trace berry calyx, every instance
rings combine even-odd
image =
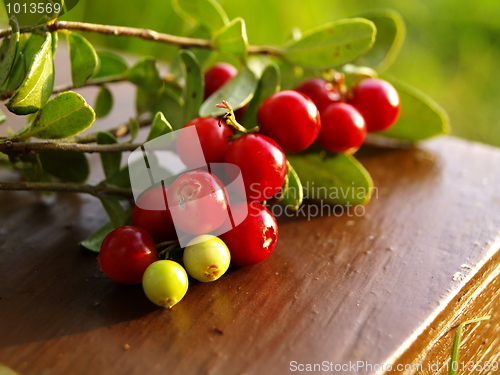
[[[218,228],[225,220],[228,214],[229,199],[223,183],[214,175],[204,170],[193,170],[184,173],[177,178],[170,186],[167,193],[167,197],[171,213],[176,227],[186,233],[198,235],[208,233]]]
[[[338,88],[337,88],[331,83],[321,78],[316,77],[314,78],[310,78],[302,82],[297,86],[295,87],[295,91],[301,92],[306,95],[314,102],[320,113],[329,105],[333,103],[341,101],[341,94]]]
[[[346,103],[333,103],[328,106],[321,112],[322,126],[320,133],[318,137],[318,141],[322,147],[331,152],[338,153],[344,152],[351,153],[355,152],[363,143],[366,137],[367,131],[364,119],[357,109],[351,105]]]
[[[116,282],[123,284],[131,285],[140,283],[144,272],[149,265],[157,260],[157,253],[153,239],[147,231],[139,227],[133,226],[123,226],[115,229],[108,234],[103,241],[99,253],[98,260],[100,268],[107,277]]]
[[[167,204],[166,195],[167,187],[158,186],[147,190],[140,195],[133,209],[132,220],[132,225],[145,229],[152,237],[155,243],[158,243],[176,239],[177,237],[175,228],[170,211]]]
[[[211,235],[201,235],[191,240],[187,245],[184,251],[183,258],[184,265],[189,275],[195,279],[202,282],[210,282],[218,279],[228,270],[230,263],[230,253],[225,243],[218,237]]]
[[[186,123],[183,128],[195,127],[198,137],[193,137],[193,133],[181,130],[176,145],[177,153],[185,165],[191,168],[197,168],[212,163],[218,163],[223,162],[225,154],[230,143],[229,139],[234,133],[232,129],[225,123],[214,117],[200,117],[191,120]],[[200,145],[205,158],[201,158],[200,154],[193,150],[198,150]]]
[[[244,187],[244,191],[237,191],[238,195],[251,201],[264,201],[274,196],[279,191],[283,184],[287,171],[286,158],[282,149],[275,141],[268,137],[260,134],[246,134],[232,142],[227,151],[225,158],[225,163],[237,165],[240,168]],[[232,182],[236,176],[229,175],[235,171],[227,167],[226,169],[227,179]]]
[[[310,146],[316,139],[319,133],[321,126],[320,114],[316,106],[310,98],[299,92],[291,90],[286,90],[272,94],[261,103],[258,110],[258,121],[262,134],[266,135],[273,139],[282,147],[285,152],[296,152],[304,150]]]
[[[353,88],[352,95],[348,102],[356,107],[365,119],[368,132],[373,132],[386,130],[395,123],[399,115],[401,106],[399,96],[395,88],[388,82],[384,80],[376,78],[369,78],[361,81],[358,85]]]
[[[228,63],[221,62],[217,63],[213,66],[205,73],[204,78],[205,85],[204,98],[207,98],[223,86],[230,80],[237,75],[238,71],[234,66]]]
[[[239,211],[243,211],[245,214],[248,209],[248,214],[244,220],[234,228],[220,235],[221,240],[227,245],[231,254],[231,262],[237,265],[242,266],[254,265],[268,258],[272,253],[276,246],[278,238],[278,225],[276,219],[268,209],[260,204],[255,202],[251,203],[239,202],[231,206],[231,212],[233,216],[240,215]]]
[[[150,301],[159,306],[167,308],[171,308],[181,300],[185,295],[188,289],[189,282],[186,272],[182,266],[175,262],[170,260],[158,260],[150,265],[145,271],[142,280],[143,290]]]

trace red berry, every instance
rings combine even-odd
[[[163,186],[157,186],[142,193],[135,204],[132,215],[132,224],[146,230],[152,237],[155,243],[173,240],[177,238],[173,221],[167,204],[166,195],[167,188],[163,189]]]
[[[366,137],[367,132],[364,119],[356,108],[349,104],[345,103],[333,103],[328,106],[321,112],[322,126],[320,133],[318,137],[318,141],[322,147],[329,151],[337,153],[345,152],[351,149],[357,149],[362,145]]]
[[[400,101],[399,96],[395,88],[388,82],[384,80],[376,78],[369,78],[360,82],[357,86],[353,88],[353,94],[349,102],[357,108],[365,120],[368,132],[373,132],[386,130],[396,122],[400,112]]]
[[[295,90],[304,94],[310,98],[315,104],[319,111],[322,112],[328,105],[336,102],[340,102],[341,98],[341,95],[338,89],[334,87],[334,85],[320,78],[311,78],[304,81],[297,86]]]
[[[185,165],[191,168],[198,168],[210,163],[218,163],[223,162],[225,154],[229,145],[229,138],[234,134],[231,128],[225,123],[213,117],[200,117],[191,120],[184,125],[183,129],[195,126],[198,137],[196,138],[192,132],[181,130],[176,145],[177,153]],[[194,150],[199,150],[200,145],[203,152],[204,157],[199,153]]]
[[[238,71],[235,67],[230,64],[221,62],[216,64],[209,69],[205,74],[204,79],[205,83],[205,87],[204,98],[206,99],[220,88],[235,76],[237,75]]]
[[[305,95],[296,91],[290,90],[286,90],[271,95],[262,102],[258,110],[258,121],[262,134],[267,135],[273,139],[282,147],[285,152],[296,152],[304,150],[312,144],[316,139],[319,133],[321,126],[319,111],[311,99]]]
[[[278,225],[276,220],[269,210],[260,204],[255,202],[251,203],[239,202],[231,207],[231,215],[237,216],[239,211],[244,211],[248,210],[248,215],[239,225],[227,232],[219,236],[229,249],[231,256],[231,262],[240,266],[244,266],[256,264],[268,258],[274,250],[278,239]]]
[[[135,226],[122,226],[111,231],[105,238],[101,246],[98,261],[101,269],[107,277],[116,282],[129,285],[141,283],[144,272],[149,265],[158,259],[155,245],[152,238],[146,230]]]
[[[238,195],[244,198],[246,193],[246,199],[253,201],[264,201],[274,196],[280,189],[283,184],[287,170],[285,154],[279,145],[269,137],[259,134],[248,134],[239,138],[232,142],[227,151],[225,159],[225,163],[234,164],[240,168],[245,191],[237,191]],[[233,171],[226,167],[227,179],[232,182],[236,176],[228,176]]]
[[[203,170],[193,170],[182,174],[172,183],[167,192],[167,196],[171,213],[176,227],[186,233],[198,235],[208,233],[218,228],[224,222],[228,215],[227,211],[229,203],[228,195],[221,181],[215,175]]]

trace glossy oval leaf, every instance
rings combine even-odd
[[[82,247],[94,252],[100,252],[100,248],[102,243],[104,239],[111,231],[115,229],[112,222],[109,221],[92,233],[88,238],[84,240],[79,243]]]
[[[204,77],[200,66],[193,53],[186,50],[180,51],[180,56],[183,63],[184,70],[185,84],[183,94],[183,109],[184,115],[183,122],[185,123],[194,118],[198,115],[203,100],[204,90]]]
[[[63,153],[59,152],[44,152],[39,154],[40,161],[44,170],[54,176],[71,182],[80,183],[85,182],[90,173],[90,167],[87,159],[84,153],[70,152]]]
[[[47,35],[34,34],[30,34],[28,39],[26,40],[23,48],[23,52],[25,56],[28,69],[28,71],[33,63],[33,60],[35,56],[41,49],[45,41],[46,41]],[[26,34],[22,34],[23,37]]]
[[[240,70],[237,76],[236,76],[208,98],[203,103],[200,109],[200,116],[204,117],[209,116],[219,116],[224,114],[226,110],[216,107],[216,104],[218,104],[225,100],[229,103],[234,110],[238,109],[248,103],[252,98],[256,89],[258,82],[257,78],[253,72],[247,68]]]
[[[215,34],[213,41],[214,48],[220,52],[242,57],[246,56],[248,49],[248,41],[245,23],[242,18],[236,18]]]
[[[45,38],[40,50],[34,54],[31,64],[25,79],[17,91],[6,104],[6,107],[12,112],[19,115],[24,115],[36,112],[43,107],[52,93],[54,82],[54,68],[51,44],[52,39],[50,33],[46,33]],[[25,56],[28,62],[28,55]]]
[[[129,130],[131,137],[130,142],[132,142],[138,135],[140,129],[140,125],[137,119],[132,117],[130,117],[128,122]]]
[[[71,91],[59,94],[48,102],[38,113],[33,123],[29,132],[33,137],[41,139],[59,139],[73,136],[90,127],[95,120],[95,114],[93,109],[89,106],[81,95]]]
[[[431,98],[422,92],[412,87],[393,78],[389,78],[385,77],[397,90],[399,94],[401,103],[401,110],[400,115],[397,121],[392,127],[385,131],[374,134],[413,143],[439,135],[446,134],[450,132],[449,118],[445,110],[440,106]]]
[[[288,185],[283,194],[281,201],[281,203],[287,206],[293,210],[297,210],[301,205],[303,201],[303,187],[299,177],[297,173],[289,161],[287,161],[287,166],[288,170],[287,173]]]
[[[333,205],[355,205],[364,204],[368,202],[372,193],[373,187],[373,182],[368,172],[354,157],[343,154],[333,154],[323,152],[319,153],[297,154],[287,156],[288,160],[292,165],[299,177],[304,187],[304,198],[320,200]]]
[[[104,85],[99,88],[100,89],[96,98],[96,101],[94,106],[94,110],[97,118],[101,118],[107,116],[111,112],[113,105],[113,96],[110,90]]]
[[[166,119],[162,112],[158,112],[155,116],[152,124],[150,130],[149,134],[147,138],[147,141],[149,141],[165,134],[169,133],[173,131],[172,127]]]
[[[14,61],[15,61],[18,49],[20,32],[19,34],[19,26],[17,22],[15,17],[10,17],[10,24],[12,32],[8,37],[4,37],[2,44],[0,48],[0,86],[2,86],[7,80],[13,67]]]
[[[405,38],[406,30],[404,22],[400,14],[393,10],[382,10],[378,11],[372,11],[361,15],[361,17],[368,19],[375,24],[377,32],[375,41],[371,49],[364,55],[359,58],[356,62],[357,65],[368,66],[373,68],[380,72],[386,70],[393,63],[401,48]]]
[[[127,215],[124,209],[119,202],[118,198],[112,196],[100,195],[99,198],[114,228],[117,228],[121,226],[125,223],[127,219]]]
[[[98,67],[99,61],[97,54],[94,48],[88,40],[79,34],[72,32],[68,32],[68,45],[70,54],[71,72],[73,85],[77,88],[82,87],[85,83],[96,71]]]
[[[223,8],[215,0],[173,0],[172,3],[177,13],[186,20],[192,24],[198,23],[205,27],[213,33],[228,24],[229,20]]]
[[[144,57],[137,62],[131,69],[128,74],[128,80],[138,86],[152,91],[156,91],[160,90],[163,86],[163,82],[157,65],[156,60],[151,57]]]
[[[25,58],[23,52],[19,52],[17,56],[15,61],[11,72],[5,87],[7,92],[12,92],[16,90],[20,87],[26,76],[26,63]]]
[[[245,128],[250,129],[258,125],[257,120],[257,114],[260,104],[270,95],[280,90],[280,72],[278,67],[276,64],[272,63],[265,68],[259,80],[255,93],[246,110],[243,116],[242,124]]]
[[[120,171],[120,167],[122,155],[122,153],[118,152],[112,152],[110,153],[100,153],[100,158],[104,173],[107,179],[114,177]],[[105,145],[106,144],[117,144],[118,142],[114,136],[108,132],[99,131],[96,135],[97,144]]]
[[[94,79],[99,78],[107,77],[120,76],[124,75],[128,69],[128,65],[125,59],[119,55],[115,53],[108,51],[98,51],[97,54],[100,61],[99,68],[97,72],[93,77]]]
[[[305,68],[316,69],[328,69],[337,67],[353,60],[367,51],[371,47],[375,40],[376,29],[374,23],[368,20],[360,18],[354,18],[346,20],[342,20],[327,24],[305,33],[302,38],[296,41],[291,41],[282,52],[283,57],[291,63]]]

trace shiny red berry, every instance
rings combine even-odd
[[[373,132],[385,130],[392,126],[396,121],[400,112],[400,98],[395,88],[388,82],[384,80],[376,78],[369,78],[362,81],[353,88],[352,96],[348,101],[357,108],[365,120],[368,132]]]
[[[304,150],[312,144],[316,139],[319,133],[321,126],[319,111],[311,99],[305,95],[296,91],[290,90],[285,90],[271,95],[262,102],[258,110],[258,122],[262,133],[273,139],[282,147],[285,152],[296,152]]]
[[[238,215],[239,211],[249,210],[247,216],[239,225],[227,232],[219,236],[229,249],[231,256],[231,262],[240,266],[246,266],[256,264],[268,258],[274,250],[276,246],[278,238],[278,225],[276,219],[269,210],[260,204],[255,202],[251,203],[239,202],[231,207],[231,212],[233,216]]]
[[[177,237],[173,221],[167,204],[166,195],[167,187],[163,188],[162,186],[157,186],[142,193],[135,204],[132,215],[132,224],[146,230],[152,237],[155,243],[158,243],[176,239]]]
[[[226,220],[228,213],[229,198],[223,184],[215,175],[203,170],[193,170],[182,174],[170,185],[167,193],[167,197],[171,213],[176,227],[186,233],[198,235],[208,233],[218,228]]]
[[[320,133],[318,137],[318,141],[322,147],[329,151],[337,153],[346,152],[351,150],[354,151],[362,145],[366,137],[367,132],[364,119],[356,108],[349,104],[345,103],[333,103],[328,106],[321,112],[322,126]]]
[[[332,84],[323,79],[315,77],[317,78],[310,78],[300,83],[295,89],[297,91],[302,93],[306,95],[314,102],[320,113],[330,104],[341,101],[341,95],[338,89]]]
[[[107,277],[116,282],[129,285],[141,283],[144,272],[149,265],[158,259],[155,245],[152,238],[146,230],[135,226],[122,226],[111,231],[105,238],[101,246],[98,261],[101,269]]]
[[[210,163],[219,163],[223,162],[225,154],[230,143],[229,138],[235,133],[224,121],[220,121],[216,118],[212,117],[200,117],[191,120],[184,125],[183,130],[192,127],[196,128],[197,137],[191,132],[181,130],[176,144],[177,153],[183,162],[190,168],[198,168]],[[203,156],[197,151],[201,145]]]
[[[225,159],[225,163],[234,164],[240,168],[245,191],[237,191],[238,195],[244,198],[246,193],[246,198],[251,201],[264,201],[274,196],[280,189],[283,184],[287,170],[285,154],[281,148],[275,141],[268,137],[260,134],[248,134],[239,138],[232,142],[227,151]],[[227,175],[233,173],[233,169],[226,168]],[[233,181],[236,176],[227,176],[229,181]]]
[[[219,89],[230,80],[237,75],[238,71],[233,65],[226,63],[221,62],[216,64],[209,69],[204,75],[205,87],[204,98],[207,98]]]

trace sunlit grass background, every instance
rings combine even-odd
[[[499,118],[500,84],[500,0],[483,0],[476,2],[449,0],[414,0],[410,1],[390,0],[316,0],[312,1],[294,0],[218,0],[231,18],[243,17],[246,22],[250,44],[281,44],[289,38],[294,27],[305,30],[333,20],[354,16],[372,9],[390,8],[399,12],[403,17],[407,27],[407,36],[400,54],[387,72],[427,93],[446,109],[450,116],[453,134],[466,138],[500,146],[500,122]],[[80,0],[80,4],[63,19],[148,28],[163,32],[185,36],[190,27],[174,12],[169,0],[158,1],[154,0]],[[86,34],[90,40],[103,46],[122,49],[141,54],[150,54],[165,60],[171,58],[174,48],[160,44],[129,38]]]

